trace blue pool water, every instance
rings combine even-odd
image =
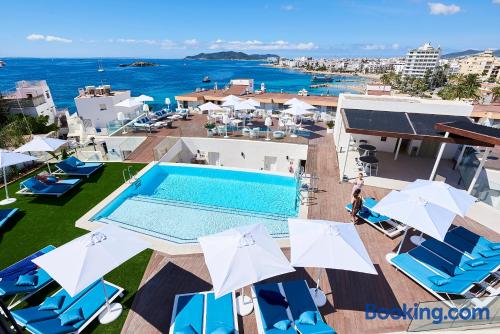
[[[262,223],[274,237],[281,237],[287,235],[287,219],[298,215],[298,205],[296,201],[296,180],[292,177],[270,174],[222,169],[169,165],[155,165],[96,215],[93,219],[115,224],[175,242],[181,243],[194,242],[200,236],[218,232],[240,225]]]

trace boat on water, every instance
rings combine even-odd
[[[210,78],[207,76],[205,76],[202,81],[203,83],[207,83],[211,82]]]
[[[311,82],[332,82],[333,80],[333,78],[329,76],[318,76],[314,75],[311,79]]]
[[[100,61],[98,61],[98,72],[104,72],[104,67],[103,69],[102,62]]]
[[[0,67],[3,67],[7,64],[5,62],[0,60]]]

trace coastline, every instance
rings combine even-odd
[[[369,79],[369,82],[372,82],[380,80],[380,74],[374,74],[372,73],[368,74],[360,73],[340,72],[332,71],[324,70],[326,71],[314,70],[309,70],[302,68],[294,68],[283,66],[276,65],[272,64],[261,64],[261,66],[274,67],[272,68],[286,69],[299,72],[311,74],[330,75],[346,76],[359,77]]]

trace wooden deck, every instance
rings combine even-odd
[[[386,254],[396,249],[402,237],[392,240],[366,224],[358,224],[356,227],[369,253],[379,275],[373,275],[337,270],[327,270],[327,274],[323,276],[321,287],[327,293],[328,304],[320,310],[328,324],[334,327],[338,333],[374,333],[404,331],[408,328],[409,321],[381,320],[365,320],[364,310],[367,303],[389,308],[399,307],[404,303],[411,305],[417,302],[437,300],[433,296],[401,273],[396,271],[385,259]],[[213,287],[202,255],[176,256],[155,252],[151,258],[123,329],[121,333],[168,333],[175,294],[209,290]],[[311,149],[309,153],[308,169],[320,177],[319,186],[320,190],[309,210],[309,219],[324,219],[344,222],[349,221],[349,216],[343,207],[349,202],[352,188],[351,184],[339,184],[338,165],[332,135],[326,136],[323,130],[319,136],[309,142]],[[273,278],[268,281],[278,281],[301,278],[306,279],[310,285],[314,285],[317,269],[299,269],[294,273]],[[467,219],[456,218],[455,224],[462,225],[495,241],[500,240],[500,236],[482,226]],[[254,313],[244,318],[239,318],[239,330],[245,334],[257,334]],[[381,199],[389,190],[365,186],[362,195]],[[404,248],[409,248],[411,242],[407,241]],[[284,249],[285,254],[289,257],[289,249]]]

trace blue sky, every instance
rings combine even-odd
[[[274,53],[284,56],[307,55],[318,56],[369,56],[402,55],[408,49],[427,42],[440,46],[447,52],[468,49],[500,48],[500,0],[372,0],[318,0],[286,1],[264,0],[239,1],[205,0],[191,1],[152,0],[130,1],[105,0],[95,1],[47,0],[4,1],[1,6],[3,14],[0,23],[0,57],[16,56],[35,57],[113,57],[176,58],[204,51],[234,50],[255,53]]]

